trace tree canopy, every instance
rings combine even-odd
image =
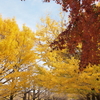
[[[69,17],[70,19],[69,24],[70,25],[66,26],[66,30],[61,33],[58,37],[58,38],[57,42],[56,39],[51,45],[51,46],[56,44],[58,45],[57,47],[61,49],[66,48],[62,46],[65,44],[67,44],[67,45],[71,54],[75,54],[77,51],[77,47],[80,43],[82,45],[80,59],[80,68],[78,68],[82,71],[90,62],[93,65],[97,64],[96,65],[100,64],[100,51],[99,47],[100,41],[100,27],[99,29],[100,23],[100,7],[98,6],[96,6],[95,2],[99,0],[52,0],[54,1],[62,6],[63,10],[67,12],[66,13],[69,11],[70,12]],[[50,2],[50,0],[44,0],[44,2]]]
[[[58,4],[62,5],[64,11],[69,12],[69,18],[70,18],[69,22],[66,27],[63,19],[58,22],[52,19],[48,16],[44,19],[43,17],[41,20],[41,25],[37,25],[37,29],[35,33],[30,29],[24,25],[20,30],[15,20],[16,19],[4,19],[0,16],[0,74],[0,99],[4,100],[7,99],[12,100],[17,95],[21,94],[22,99],[27,100],[27,94],[32,94],[28,98],[35,100],[36,98],[41,99],[40,94],[43,93],[45,94],[49,92],[56,93],[54,92],[61,93],[74,93],[83,95],[85,98],[87,95],[87,100],[90,100],[91,96],[93,100],[100,100],[100,59],[100,21],[100,9],[99,4],[97,5],[95,4],[95,0],[53,0]],[[45,0],[45,2],[50,2],[50,0]]]

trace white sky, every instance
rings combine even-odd
[[[30,27],[34,32],[36,29],[36,24],[40,22],[40,18],[42,17],[46,17],[47,14],[51,14],[50,15],[53,19],[57,19],[58,18],[61,7],[62,6],[58,5],[53,1],[49,3],[43,3],[42,0],[28,0],[24,1],[24,0],[23,1],[19,0],[0,0],[0,14],[1,14],[3,18],[11,18],[15,17],[17,22],[20,27],[23,25],[21,24],[26,24],[26,26]]]

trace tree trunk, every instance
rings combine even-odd
[[[35,89],[33,89],[33,100],[35,100]]]
[[[38,89],[37,94],[37,100],[40,100],[40,89]]]
[[[100,94],[97,94],[96,97],[97,100],[100,100]]]
[[[30,91],[28,94],[28,100],[30,100]]]
[[[87,100],[92,100],[90,98],[90,94],[87,94],[86,98],[87,96]]]
[[[11,93],[10,98],[10,100],[13,100],[13,95]]]
[[[24,95],[23,100],[27,100],[26,99],[27,95],[26,97],[27,93],[24,93]]]
[[[93,92],[92,96],[92,100],[95,100],[95,94]]]

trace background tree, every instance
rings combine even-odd
[[[40,63],[37,68],[38,68],[38,74],[36,80],[37,80],[37,84],[48,89],[52,92],[63,93],[73,93],[80,94],[84,97],[86,98],[86,97],[90,99],[94,100],[97,98],[97,100],[99,100],[98,94],[100,93],[99,88],[100,77],[99,76],[100,71],[99,69],[99,65],[93,65],[89,64],[86,69],[84,69],[81,73],[79,70],[79,64],[80,60],[78,56],[77,58],[77,55],[73,55],[69,53],[69,51],[67,47],[67,44],[63,45],[65,49],[59,50],[61,49],[54,48],[54,50],[53,50],[48,46],[51,44],[53,37],[51,39],[51,37],[54,32],[52,28],[58,24],[52,24],[51,25],[52,21],[49,17],[49,22],[48,20],[48,16],[45,21],[44,19],[44,24],[40,25],[40,27],[38,26],[37,36],[38,36],[37,40],[40,39],[40,43],[38,40],[38,43],[37,48],[36,48],[39,53],[42,63],[42,64]],[[77,46],[77,50],[80,50],[82,45],[80,42]],[[59,34],[58,31],[55,31],[57,35],[58,34],[59,36],[60,31],[60,26],[57,26],[58,29],[57,30],[59,30]],[[56,34],[55,40],[58,39]],[[49,28],[50,26],[51,28],[51,29]],[[56,46],[54,45],[53,45],[54,47]],[[46,68],[43,67],[45,66]],[[95,99],[93,99],[94,97]],[[46,23],[47,22],[49,23]],[[56,27],[55,29],[56,30]],[[46,34],[48,35],[45,35]]]

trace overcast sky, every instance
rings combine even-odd
[[[35,30],[35,27],[37,23],[39,23],[41,17],[46,17],[47,14],[51,14],[50,15],[53,19],[57,19],[58,18],[61,7],[61,6],[57,4],[53,1],[49,3],[43,3],[42,0],[28,0],[24,1],[24,0],[23,1],[19,0],[0,0],[0,13],[3,17],[4,18],[11,18],[15,17],[17,22],[21,28],[22,24],[27,24],[25,25],[29,27],[33,30]]]

